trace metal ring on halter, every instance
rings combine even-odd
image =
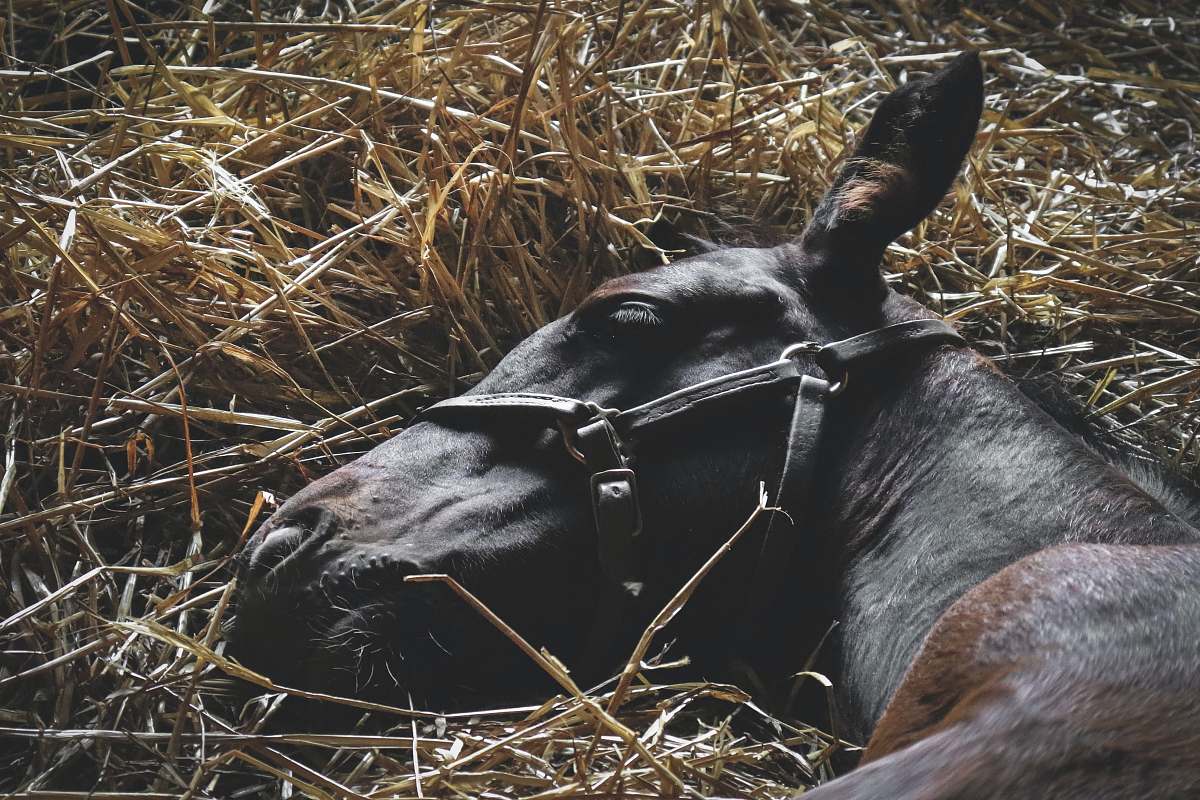
[[[573,429],[562,419],[558,419],[557,424],[561,433],[563,444],[569,455],[582,464],[586,465],[587,461],[585,456],[579,451],[575,445],[577,432]]]
[[[779,358],[780,361],[788,360],[801,353],[810,354],[814,354],[820,351],[822,347],[819,343],[811,341],[806,341],[790,345],[784,349]]]
[[[823,345],[812,341],[806,341],[789,345],[781,354],[779,360],[784,361],[792,358],[798,354],[817,354],[823,349]],[[844,390],[848,382],[849,372],[844,372],[840,380],[831,383],[828,392],[828,396],[836,396]]]

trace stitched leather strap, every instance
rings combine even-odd
[[[831,383],[806,374],[798,387],[788,434],[788,447],[775,493],[770,498],[770,502],[781,510],[771,514],[764,532],[759,554],[747,592],[739,638],[745,644],[759,629],[767,608],[775,602],[780,588],[793,572],[793,560],[800,541],[795,531],[807,522],[804,516],[811,515],[810,500],[818,446],[827,402],[831,396]]]
[[[486,413],[494,411],[514,412],[551,417],[553,422],[561,419],[565,421],[582,422],[600,412],[600,407],[593,403],[548,394],[530,393],[499,393],[495,394],[469,394],[447,399],[426,408],[414,417],[414,422],[429,419],[443,420],[466,417],[478,413]]]
[[[645,561],[639,557],[639,536],[642,530],[642,520],[635,473],[632,469],[618,468],[594,473],[590,480],[594,518],[598,536],[597,548],[601,569],[609,580],[635,595],[640,593],[643,582],[642,569]]]
[[[647,429],[717,403],[741,398],[750,393],[766,389],[776,389],[782,386],[789,386],[800,378],[801,374],[794,359],[785,359],[734,373],[687,387],[612,416],[612,424],[625,435],[645,434]]]
[[[817,362],[828,375],[836,379],[852,369],[884,357],[894,357],[896,352],[918,344],[925,345],[947,344],[966,345],[961,336],[944,321],[936,319],[921,319],[894,324],[823,346],[817,353]]]
[[[576,447],[591,471],[590,485],[593,514],[598,537],[597,549],[601,568],[608,580],[634,596],[641,591],[643,559],[639,557],[637,541],[643,527],[635,473],[631,468],[625,444],[608,417],[602,417],[584,425],[576,432]]]
[[[813,476],[817,461],[825,409],[834,389],[829,382],[805,375],[798,389],[788,436],[788,447],[777,490],[771,501],[783,511],[772,515],[767,526],[747,594],[739,634],[740,644],[748,647],[769,615],[768,610],[778,603],[779,592],[794,573],[794,559],[800,543],[798,528],[813,524],[818,512],[812,501]],[[816,353],[817,364],[835,380],[845,380],[847,376],[883,358],[945,344],[965,345],[965,340],[945,322],[933,318],[895,324],[823,346]]]
[[[733,399],[755,390],[789,384],[801,377],[796,360],[782,359],[768,364],[736,372],[681,389],[628,410],[603,409],[595,403],[548,394],[528,393],[468,394],[442,401],[421,411],[414,420],[436,419],[443,420],[497,411],[527,413],[549,417],[556,421],[580,422],[604,416],[623,434],[639,433],[652,426],[717,401]],[[829,376],[836,379],[852,368],[893,354],[896,350],[918,344],[966,344],[961,336],[942,320],[924,319],[895,324],[822,346],[817,353],[817,362]]]

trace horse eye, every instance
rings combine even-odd
[[[647,328],[660,326],[665,323],[661,311],[650,303],[639,301],[625,301],[616,306],[609,315],[609,319],[614,325]]]

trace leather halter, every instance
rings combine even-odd
[[[826,400],[840,393],[852,371],[868,363],[896,355],[898,351],[945,344],[966,345],[958,333],[941,320],[925,319],[894,324],[829,344],[805,342],[788,346],[776,361],[695,384],[626,410],[604,408],[590,401],[536,393],[470,394],[448,399],[424,409],[415,420],[476,420],[496,416],[528,415],[560,429],[567,451],[591,471],[590,484],[600,563],[605,575],[627,598],[639,595],[643,579],[637,545],[643,524],[636,477],[634,445],[642,434],[685,416],[767,392],[796,392],[785,457],[773,503],[784,511],[797,510],[811,481]],[[785,576],[795,539],[774,534],[779,513],[770,518],[751,589],[750,608],[764,607]],[[841,378],[834,382],[801,373],[794,356],[811,353],[826,375]]]

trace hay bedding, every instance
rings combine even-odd
[[[911,71],[926,71],[968,43],[984,49],[989,75],[986,120],[965,179],[932,220],[891,249],[892,279],[954,320],[1013,372],[1055,372],[1125,445],[1197,473],[1198,287],[1200,24],[1189,2],[958,4],[867,2],[850,7],[803,0],[398,3],[208,4],[205,9],[167,2],[11,0],[1,23],[0,396],[3,477],[0,481],[0,789],[43,797],[296,795],[370,797],[602,797],[671,794],[776,797],[827,773],[827,735],[767,719],[733,687],[673,684],[670,670],[648,670],[614,720],[597,724],[590,702],[605,703],[612,686],[544,707],[451,718],[383,713],[384,734],[258,735],[279,694],[245,705],[230,700],[218,626],[229,601],[229,559],[276,500],[395,433],[415,408],[470,385],[518,339],[570,308],[601,279],[662,258],[648,236],[666,222],[681,230],[721,238],[739,218],[776,232],[797,231],[874,101]]]

